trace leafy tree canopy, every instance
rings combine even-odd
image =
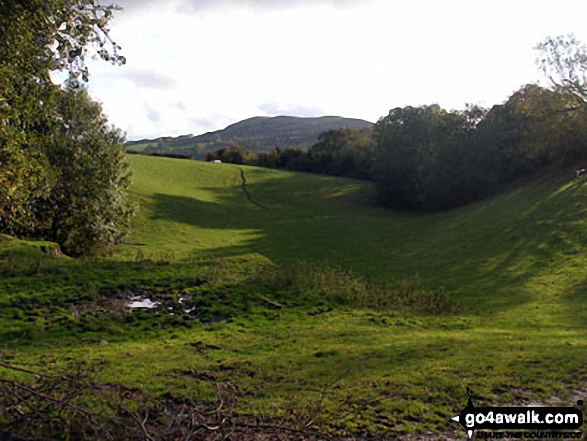
[[[563,36],[549,37],[539,44],[536,48],[539,52],[539,56],[537,60],[538,65],[550,80],[556,91],[562,92],[571,96],[574,98],[579,107],[587,109],[587,46],[581,42],[572,35]]]
[[[318,136],[318,142],[311,147],[308,153],[309,168],[316,172],[361,179],[371,179],[375,156],[375,144],[372,139],[372,128],[339,128],[325,131]]]
[[[458,144],[470,127],[470,120],[461,112],[448,112],[437,105],[430,106],[397,108],[391,110],[388,115],[377,122],[374,134],[378,147],[378,158],[376,168],[376,179],[378,183],[378,198],[381,203],[398,208],[421,209],[426,205],[426,191],[433,189],[431,177],[455,171],[446,169],[446,165],[441,162],[452,155]]]
[[[63,188],[64,176],[63,168],[72,169],[84,167],[80,151],[85,150],[99,156],[100,149],[92,150],[88,145],[97,145],[99,137],[114,151],[121,138],[104,128],[105,121],[87,95],[73,91],[88,80],[87,57],[93,55],[113,63],[123,64],[125,60],[118,52],[120,47],[110,39],[108,25],[115,7],[101,5],[94,0],[38,0],[12,1],[0,0],[0,231],[19,235],[38,235],[47,231],[44,225],[50,213],[57,213],[57,205],[51,207],[51,211],[42,213],[39,209],[50,206],[46,201],[53,200],[59,188]],[[68,71],[68,91],[65,92],[51,82],[50,71]],[[74,123],[63,104],[69,100],[78,100],[77,109],[82,112],[76,117],[76,130],[68,123]],[[104,155],[105,167],[111,167],[114,172],[125,176],[125,167],[112,156]],[[95,200],[108,200],[96,190]],[[89,187],[94,183],[77,181],[78,185]],[[79,128],[88,129],[90,133],[79,133]],[[56,156],[57,146],[64,151]],[[81,248],[76,248],[76,253],[81,252]],[[60,239],[52,236],[46,239]]]

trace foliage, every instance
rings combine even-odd
[[[127,195],[130,184],[129,166],[122,148],[123,137],[119,131],[109,127],[99,104],[91,100],[84,90],[72,90],[56,94],[56,111],[62,124],[54,129],[51,144],[46,146],[46,155],[54,176],[54,182],[48,196],[39,200],[36,207],[37,233],[49,240],[59,243],[67,254],[74,255],[89,254],[121,241],[126,238],[134,208]]]
[[[318,142],[313,145],[308,152],[310,167],[315,172],[338,176],[342,176],[361,179],[371,179],[375,158],[375,145],[371,138],[371,129],[338,128],[325,131],[318,136]]]
[[[491,163],[499,180],[507,181],[550,165],[566,165],[575,163],[585,157],[585,135],[587,128],[587,121],[582,113],[570,110],[573,100],[569,95],[545,89],[535,85],[526,85],[512,95],[504,105],[494,107],[485,120],[479,124],[479,129],[475,141],[483,145],[492,158]]]
[[[256,160],[256,165],[263,167],[275,168],[279,168],[283,166],[283,162],[281,154],[281,150],[279,147],[275,147],[271,152],[258,152]]]
[[[74,136],[82,137],[79,131],[63,130],[63,91],[52,83],[49,71],[68,71],[68,85],[73,89],[89,79],[85,59],[93,54],[115,64],[122,64],[126,61],[117,51],[121,48],[110,39],[108,25],[115,7],[101,5],[92,0],[71,1],[67,0],[33,0],[25,2],[0,2],[0,231],[18,235],[43,235],[51,213],[43,213],[39,220],[41,202],[55,197],[64,176],[55,164],[55,145],[62,143],[71,147],[77,140]],[[104,132],[104,143],[119,143],[119,137],[113,138]],[[81,252],[88,243],[80,243],[74,247],[76,253]],[[87,218],[87,228],[97,226],[94,219]],[[72,156],[68,167],[81,165]],[[77,180],[78,184],[89,187],[93,182]],[[123,165],[116,161],[107,166],[115,168]],[[72,241],[77,233],[72,233],[67,240]],[[114,236],[101,232],[97,236]],[[98,133],[90,135],[96,141]],[[68,207],[70,214],[74,208]],[[109,160],[115,157],[102,157]]]
[[[549,37],[539,44],[536,48],[540,54],[537,60],[538,65],[549,79],[554,87],[556,91],[565,93],[572,97],[577,105],[585,110],[587,107],[587,47],[572,35],[564,36]]]
[[[445,208],[451,201],[451,193],[455,191],[455,179],[460,169],[458,153],[466,136],[470,130],[469,121],[462,112],[448,112],[436,105],[417,107],[393,108],[386,117],[379,120],[375,128],[375,137],[378,147],[378,158],[375,170],[379,201],[388,206],[411,209],[432,209]]]
[[[306,149],[296,148],[285,148],[280,154],[280,158],[279,165],[287,170],[298,171],[312,171],[312,166],[311,162],[310,157]]]
[[[378,156],[375,172],[378,200],[385,205],[396,208],[433,211],[456,207],[495,193],[506,183],[546,168],[575,164],[587,157],[585,137],[587,133],[587,120],[582,112],[577,112],[573,106],[573,99],[569,94],[548,90],[535,85],[526,85],[516,92],[502,105],[496,105],[489,111],[472,107],[463,112],[448,112],[436,105],[430,106],[398,108],[391,110],[388,116],[379,120],[375,128]]]
[[[296,148],[287,148],[283,150],[276,146],[271,152],[264,152],[256,153],[243,147],[234,145],[227,149],[220,149],[206,156],[206,161],[220,160],[227,163],[255,165],[265,167],[318,173],[362,179],[371,179],[375,155],[375,145],[371,138],[371,128],[356,129],[343,127],[324,131],[318,135],[318,140],[308,151]]]
[[[232,145],[226,149],[220,149],[215,152],[211,152],[206,155],[206,160],[209,161],[220,160],[223,162],[242,165],[245,164],[252,164],[256,162],[256,154],[253,152],[241,146],[237,145]]]

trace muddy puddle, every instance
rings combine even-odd
[[[128,308],[131,310],[139,308],[150,309],[156,308],[161,303],[157,301],[154,302],[150,299],[136,296],[130,298],[126,306]]]
[[[71,315],[78,316],[83,312],[92,310],[97,311],[101,311],[112,316],[126,316],[146,312],[156,315],[166,314],[172,316],[180,316],[186,319],[196,321],[200,320],[198,308],[196,304],[200,297],[197,293],[181,293],[151,289],[129,288],[130,289],[106,290],[100,293],[99,298],[95,303],[83,305],[76,305]]]

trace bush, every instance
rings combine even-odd
[[[54,179],[49,195],[38,199],[35,209],[36,227],[31,234],[59,243],[65,253],[71,255],[94,254],[109,246],[123,241],[126,237],[135,208],[128,200],[128,191],[130,184],[129,164],[122,148],[123,137],[119,131],[108,126],[100,105],[92,100],[84,90],[70,91],[58,93],[56,109],[64,122],[45,148]]]

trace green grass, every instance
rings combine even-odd
[[[498,197],[445,213],[420,215],[391,212],[374,206],[370,184],[363,182],[305,174],[298,174],[264,169],[140,157],[133,157],[136,196],[143,208],[136,222],[136,229],[126,253],[142,252],[155,255],[171,252],[180,257],[193,254],[232,255],[260,253],[279,265],[299,260],[331,263],[375,281],[386,282],[419,274],[429,286],[443,286],[457,297],[472,312],[500,311],[503,302],[509,311],[515,302],[523,306],[538,295],[534,286],[552,278],[558,279],[557,286],[567,292],[583,280],[584,246],[587,242],[585,189],[583,182],[569,179],[570,174],[550,175],[533,180]],[[246,170],[247,188],[256,204],[250,203],[240,188],[240,168]]]
[[[531,399],[546,402],[557,396],[570,406],[576,390],[585,390],[587,359],[587,185],[564,171],[531,178],[494,198],[448,212],[436,214],[398,213],[376,207],[370,184],[352,180],[245,167],[131,155],[134,174],[133,196],[141,206],[129,244],[107,259],[83,261],[50,258],[39,253],[37,244],[10,240],[0,241],[0,349],[6,358],[30,363],[47,357],[82,358],[100,366],[100,381],[134,387],[150,395],[172,394],[212,400],[215,382],[233,383],[239,390],[239,412],[285,418],[293,413],[314,417],[313,425],[332,432],[387,436],[402,432],[446,432],[460,429],[449,420],[466,404],[465,386],[471,386],[478,404],[518,404]],[[121,297],[144,292],[175,309],[173,317],[161,311],[121,312]],[[391,298],[411,283],[418,287],[414,302],[433,308],[403,308],[400,299],[387,304],[380,299]],[[180,296],[197,308],[200,322],[178,307]],[[245,172],[248,197],[242,189],[241,170]]]

